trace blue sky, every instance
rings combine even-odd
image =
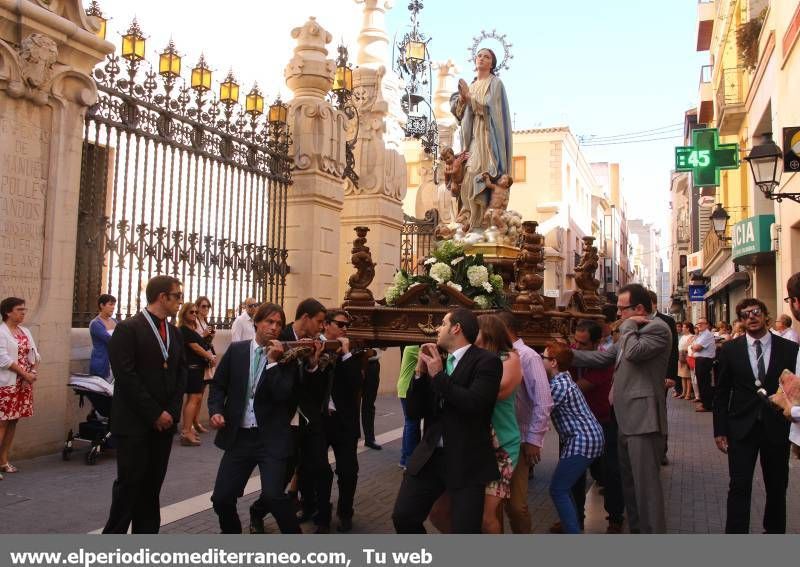
[[[509,37],[514,55],[511,70],[503,73],[517,129],[568,124],[576,135],[609,136],[652,129],[682,122],[684,111],[696,105],[700,67],[708,55],[695,53],[697,0],[668,0],[664,2],[633,0],[575,0],[571,2],[500,0],[490,2],[423,0],[422,29],[433,38],[429,47],[434,60],[453,59],[460,67],[463,78],[472,78],[467,49],[475,35],[495,28]],[[333,34],[330,57],[335,56],[335,46],[342,37],[354,56],[362,6],[351,0],[293,0],[287,3],[226,0],[223,10],[217,0],[101,0],[101,6],[111,18],[108,40],[119,43],[119,34],[136,15],[149,38],[148,58],[155,62],[158,52],[172,36],[190,68],[202,50],[217,73],[215,81],[232,67],[247,91],[255,79],[270,98],[279,91],[288,95],[282,76],[294,45],[289,32],[312,15]],[[669,173],[673,165],[673,149],[679,138],[657,142],[589,147],[584,150],[590,161],[620,161],[629,214],[667,226]],[[396,0],[387,17],[387,28],[391,37],[409,23],[408,0]]]

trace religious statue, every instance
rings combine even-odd
[[[469,86],[463,79],[459,81],[458,92],[451,96],[451,110],[460,124],[463,147],[468,155],[461,191],[461,198],[464,208],[470,211],[469,227],[472,233],[481,233],[483,228],[483,216],[488,204],[487,188],[483,173],[488,172],[490,180],[498,181],[501,176],[511,173],[512,159],[512,132],[511,115],[504,86],[495,73],[498,59],[492,50],[484,48],[478,51],[475,58],[476,77]]]
[[[445,164],[444,172],[445,184],[447,188],[456,199],[458,204],[457,211],[462,211],[461,188],[464,177],[464,163],[469,157],[466,152],[461,152],[457,157],[451,147],[445,147],[442,151],[441,156],[442,160]]]
[[[507,209],[510,195],[510,188],[513,184],[513,180],[511,176],[507,174],[500,176],[496,183],[492,182],[488,172],[484,172],[482,177],[487,188],[490,192],[489,205],[483,217],[483,224],[495,227],[501,235],[506,233],[507,225],[503,217]]]

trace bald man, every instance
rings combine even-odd
[[[254,339],[255,333],[253,318],[260,303],[254,298],[247,298],[244,303],[245,309],[235,320],[231,328],[231,342],[244,341],[250,341]]]

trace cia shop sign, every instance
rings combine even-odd
[[[772,255],[770,230],[775,221],[774,215],[768,214],[751,217],[734,224],[731,231],[732,243],[732,250],[731,257],[734,262],[740,264],[760,264]]]

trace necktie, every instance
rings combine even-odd
[[[167,340],[167,332],[165,320],[161,320],[159,326],[159,333],[161,337],[162,341],[164,341],[165,344]]]
[[[264,348],[263,346],[258,346],[255,350],[253,362],[250,374],[250,382],[249,386],[250,393],[250,397],[254,398],[255,391],[257,387],[258,381],[258,371],[260,367],[261,363],[261,358],[263,354]]]
[[[757,363],[757,378],[760,383],[759,387],[763,386],[765,379],[766,374],[764,361],[762,347],[760,340],[755,340],[754,343],[756,349]]]
[[[452,374],[455,367],[455,362],[456,358],[453,354],[449,354],[446,360],[446,372],[448,376]]]

